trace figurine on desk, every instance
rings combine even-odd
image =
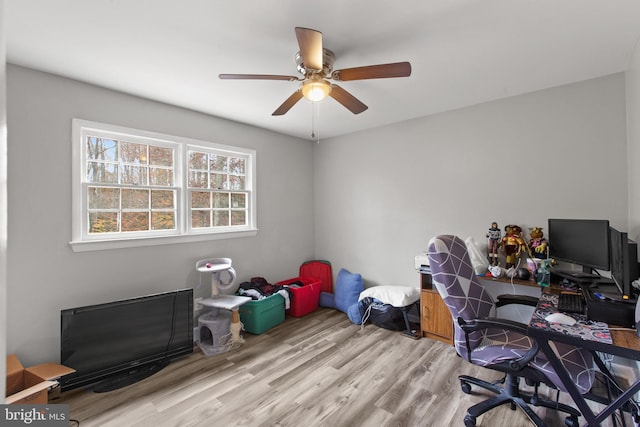
[[[501,241],[502,250],[506,258],[506,268],[508,269],[516,266],[516,262],[522,253],[527,248],[526,243],[522,237],[522,230],[519,226],[510,224],[505,227],[505,235]]]
[[[498,223],[492,221],[491,226],[487,232],[486,236],[488,239],[488,257],[490,266],[499,266],[499,256],[498,251],[500,246],[501,236],[501,231],[498,227]]]
[[[534,227],[530,229],[530,239],[528,243],[529,251],[529,256],[533,258],[544,259],[548,258],[548,241],[544,238],[544,234],[541,227]]]
[[[552,259],[545,259],[541,261],[540,266],[535,274],[534,278],[539,286],[546,287],[550,286],[550,278],[551,274],[549,269],[552,263]]]

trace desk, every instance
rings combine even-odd
[[[610,332],[610,339],[604,336],[599,338],[584,339],[592,333],[586,333],[581,337],[576,334],[572,334],[567,331],[561,332],[557,329],[548,328],[544,323],[544,313],[549,310],[548,303],[549,299],[541,298],[528,327],[528,335],[534,338],[562,381],[570,395],[587,422],[586,426],[599,426],[607,418],[631,398],[640,390],[640,380],[637,381],[610,403],[600,413],[595,414],[588,405],[584,396],[580,394],[576,386],[571,380],[560,360],[550,345],[550,341],[562,342],[589,350],[593,353],[594,359],[601,370],[606,369],[596,352],[599,352],[636,360],[640,360],[640,339],[634,331],[621,331],[615,330]],[[557,305],[550,309],[557,311]]]
[[[441,341],[453,346],[454,329],[450,313],[433,284],[429,269],[420,270],[421,305],[420,310],[422,336]],[[495,278],[491,276],[476,276],[480,282],[495,301],[499,295],[508,294],[515,294],[539,297],[541,293],[541,287],[537,285],[535,281],[504,278]],[[500,309],[500,316],[527,324],[531,318],[532,308],[520,306],[513,307],[505,306]]]

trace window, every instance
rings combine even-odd
[[[75,251],[157,244],[252,235],[256,235],[255,200],[255,151],[251,150],[75,119],[73,123],[73,167],[73,233],[71,245]]]

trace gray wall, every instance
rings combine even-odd
[[[230,257],[241,281],[258,275],[274,281],[298,276],[299,264],[313,256],[313,182],[312,143],[263,130],[17,66],[9,65],[7,72],[7,104],[9,164],[8,261],[8,313],[7,352],[18,353],[26,365],[59,358],[59,313],[61,309],[115,300],[185,287],[195,287],[197,295],[207,296],[209,277],[201,278],[194,268],[196,260],[209,257]],[[78,118],[185,137],[251,148],[257,151],[258,231],[257,237],[149,247],[74,253],[70,250],[71,228],[71,118]],[[212,94],[212,102],[222,102]]]
[[[512,222],[523,227],[545,226],[548,217],[606,218],[615,226],[625,230],[628,225],[625,94],[624,74],[617,74],[592,80],[500,100],[324,141],[314,146],[315,194],[315,256],[334,261],[334,274],[342,267],[362,274],[366,284],[403,285],[418,286],[418,277],[413,265],[414,255],[426,250],[428,239],[437,234],[452,233],[484,245],[486,231],[494,219],[502,227]]]
[[[0,357],[4,357],[6,353],[6,340],[7,276],[6,272],[7,260],[7,205],[6,201],[7,194],[6,169],[7,165],[6,116],[6,69],[5,60],[6,52],[5,48],[4,15],[4,0],[0,0]],[[0,381],[0,398],[4,398],[6,391],[6,381]],[[6,372],[6,364],[0,361],[0,378],[5,378]]]
[[[630,237],[636,241],[640,241],[640,40],[638,42],[628,64],[628,70],[625,74],[626,78],[628,150],[628,174],[629,190],[628,194],[629,200],[629,227]]]

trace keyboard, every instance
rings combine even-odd
[[[568,313],[576,313],[585,314],[585,307],[586,303],[584,298],[582,294],[566,293],[561,293],[559,296],[558,311]]]

